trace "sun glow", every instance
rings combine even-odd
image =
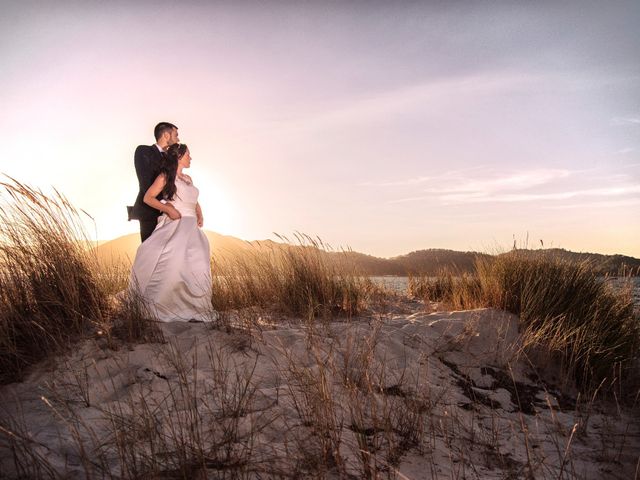
[[[200,192],[200,204],[203,212],[204,224],[203,228],[224,234],[233,234],[237,227],[235,220],[237,216],[230,196],[222,185],[214,179],[208,179],[200,184],[206,185],[206,189],[202,188]],[[194,182],[197,186],[201,182]]]
[[[127,221],[125,206],[131,205],[137,192],[128,188],[122,188],[115,202],[117,209],[110,204],[104,205],[98,205],[96,201],[83,206],[79,213],[79,218],[83,225],[85,233],[90,241],[107,241],[127,234],[139,233],[139,225],[137,221]],[[223,234],[237,235],[238,221],[238,212],[232,197],[220,181],[206,175],[198,176],[198,180],[194,179],[195,185],[200,188],[200,195],[199,202],[203,211],[204,223],[204,229]],[[135,172],[131,175],[135,181]]]
[[[150,14],[144,2],[63,2],[44,10],[37,2],[8,2],[0,19],[2,71],[0,78],[0,130],[4,139],[0,171],[32,187],[62,192],[72,205],[92,217],[81,215],[87,237],[97,241],[140,233],[138,221],[127,222],[125,206],[133,204],[138,190],[133,157],[136,146],[153,144],[153,126],[160,121],[175,122],[194,159],[189,172],[201,194],[205,230],[250,240],[299,231],[376,256],[393,256],[425,248],[480,250],[495,243],[510,246],[514,237],[529,232],[547,244],[574,250],[640,256],[640,160],[636,13],[624,3],[604,6],[588,1],[578,17],[572,4],[550,7],[539,1],[525,8],[505,8],[495,1],[490,8],[459,8],[444,2],[414,2],[401,8],[381,5],[360,7],[344,1],[318,7],[311,1],[292,8],[287,1],[265,7],[261,2],[175,2]],[[158,27],[163,31],[163,48],[156,48]]]

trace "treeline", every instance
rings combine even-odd
[[[474,266],[477,259],[486,259],[497,255],[492,255],[476,252],[464,252],[442,249],[426,249],[387,259],[363,254],[356,252],[332,253],[328,255],[346,257],[354,266],[358,270],[367,275],[400,275],[421,274],[433,276],[444,271],[448,271],[456,273],[470,273],[474,271]],[[606,255],[590,253],[577,253],[562,249],[541,249],[539,250],[518,250],[519,254],[526,257],[559,260],[577,264],[586,263],[600,275],[625,275],[640,276],[640,259],[622,255]],[[503,253],[496,256],[508,254]]]
[[[473,273],[476,259],[484,259],[505,254],[490,255],[478,252],[464,252],[445,249],[425,249],[390,258],[382,258],[353,251],[338,251],[319,244],[322,251],[334,261],[347,262],[358,272],[375,276],[420,274],[434,276],[444,271],[456,273]],[[520,256],[531,256],[532,258],[555,259],[577,264],[588,263],[599,275],[627,275],[640,276],[640,259],[622,255],[606,255],[591,253],[578,253],[556,248],[531,250],[519,249]],[[282,237],[278,240],[245,241],[232,236],[227,236],[209,231],[205,231],[211,245],[214,264],[224,258],[239,258],[259,254],[289,244],[290,248],[299,248],[295,236],[292,240]],[[132,234],[107,242],[97,248],[98,257],[103,260],[109,260],[116,257],[128,257],[130,261],[135,257],[136,250],[139,245],[139,235]]]
[[[376,257],[355,252],[349,252],[342,254],[334,253],[330,255],[344,255],[355,265],[356,269],[367,275],[397,275],[422,274],[434,276],[443,271],[466,272],[473,271],[474,261],[479,257],[488,257],[488,255],[475,252],[463,252],[441,249],[427,249],[413,252],[388,259]]]

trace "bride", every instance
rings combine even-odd
[[[208,238],[200,228],[203,224],[202,212],[198,200],[199,191],[183,170],[190,167],[191,157],[187,144],[174,144],[168,148],[160,173],[144,195],[144,203],[162,212],[155,229],[150,237],[139,246],[134,262],[130,282],[130,289],[134,289],[141,295],[156,318],[162,321],[181,321],[198,320],[203,321],[212,320],[210,253]]]

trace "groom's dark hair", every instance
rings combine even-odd
[[[156,140],[159,140],[165,131],[169,131],[173,129],[177,129],[178,127],[168,122],[160,122],[155,126],[154,131],[154,136]]]

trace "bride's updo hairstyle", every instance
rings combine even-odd
[[[186,152],[188,148],[186,144],[177,144],[172,145],[168,148],[159,172],[164,174],[166,178],[166,184],[162,191],[162,197],[166,200],[173,200],[176,192],[176,187],[175,182],[179,160]]]

